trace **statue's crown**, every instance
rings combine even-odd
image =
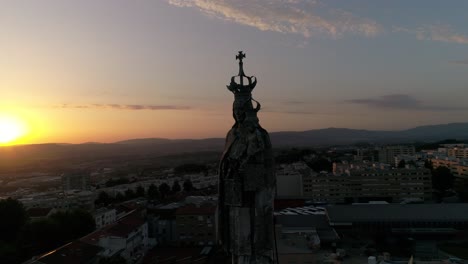
[[[243,69],[243,60],[246,56],[244,55],[246,54],[241,51],[240,50],[236,56],[236,60],[239,60],[239,74],[231,78],[231,82],[230,83],[227,87],[230,91],[234,93],[235,97],[242,96],[250,95],[252,91],[255,87],[257,82],[257,78],[254,76],[246,76]],[[247,84],[244,84],[244,81],[247,81]],[[238,81],[240,82],[236,82],[236,79],[240,80]]]

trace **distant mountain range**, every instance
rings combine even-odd
[[[360,143],[364,142],[371,143],[408,143],[417,141],[421,142],[430,141],[437,141],[447,139],[459,139],[463,140],[468,139],[468,123],[453,123],[437,125],[422,126],[406,130],[396,131],[385,131],[363,130],[340,128],[331,128],[311,130],[296,132],[287,131],[285,132],[274,132],[270,133],[272,144],[276,147],[282,147],[289,146],[293,147],[310,146],[342,145]],[[116,142],[113,144],[135,145],[163,145],[167,144],[176,145],[183,145],[187,147],[213,148],[213,150],[223,145],[224,138],[214,138],[194,140],[195,139],[178,139],[174,140],[161,138],[146,138],[144,139],[134,139]]]
[[[29,159],[93,159],[129,156],[165,155],[201,151],[223,151],[224,138],[190,139],[144,138],[146,139],[133,139],[111,143],[98,143],[92,142],[80,144],[46,144],[26,145],[7,147],[0,147],[0,166],[2,161],[7,162],[11,157]],[[468,123],[452,123],[438,125],[422,126],[411,129],[398,131],[383,131],[361,130],[341,128],[330,128],[304,131],[300,132],[274,132],[270,133],[271,140],[274,147],[309,147],[352,144],[359,143],[371,143],[388,144],[437,141],[447,139],[468,140]]]
[[[331,128],[305,131],[301,132],[283,132],[271,133],[271,138],[274,145],[281,146],[289,145],[294,146],[308,145],[312,146],[321,145],[343,145],[367,142],[368,143],[378,143],[382,144],[403,143],[421,142],[438,141],[446,139],[455,139],[464,140],[468,139],[468,123],[452,123],[448,124],[422,126],[406,130],[396,131],[384,131],[362,130],[339,128]]]

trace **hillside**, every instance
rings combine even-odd
[[[91,162],[98,159],[125,159],[125,157],[141,158],[182,153],[206,151],[213,151],[222,152],[224,144],[224,138],[195,139],[181,139],[147,138],[145,139],[132,139],[111,143],[58,144],[54,143],[48,144],[25,145],[5,147],[0,147],[0,169],[5,166],[11,167],[24,165],[32,162],[52,160],[68,162],[79,161],[87,161]],[[304,131],[300,132],[276,132],[270,133],[273,147],[308,147],[338,145],[344,145],[367,142],[368,143],[387,144],[437,141],[447,139],[468,140],[468,123],[452,123],[439,125],[423,126],[401,131],[383,131],[361,130],[341,128],[330,128]]]

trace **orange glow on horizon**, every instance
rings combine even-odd
[[[23,144],[31,133],[31,128],[24,119],[16,115],[9,114],[5,113],[0,113],[0,146],[7,146],[12,145]]]

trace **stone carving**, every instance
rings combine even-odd
[[[273,205],[274,201],[276,182],[271,142],[267,131],[260,126],[257,114],[261,107],[260,103],[252,98],[252,90],[256,87],[257,79],[253,76],[245,76],[243,68],[243,61],[245,54],[240,50],[236,58],[239,62],[239,75],[231,77],[231,81],[227,88],[234,94],[233,113],[235,123],[227,135],[224,152],[220,163],[219,174],[218,238],[226,254],[232,256],[232,263],[240,264],[247,263],[273,263],[274,249]]]

